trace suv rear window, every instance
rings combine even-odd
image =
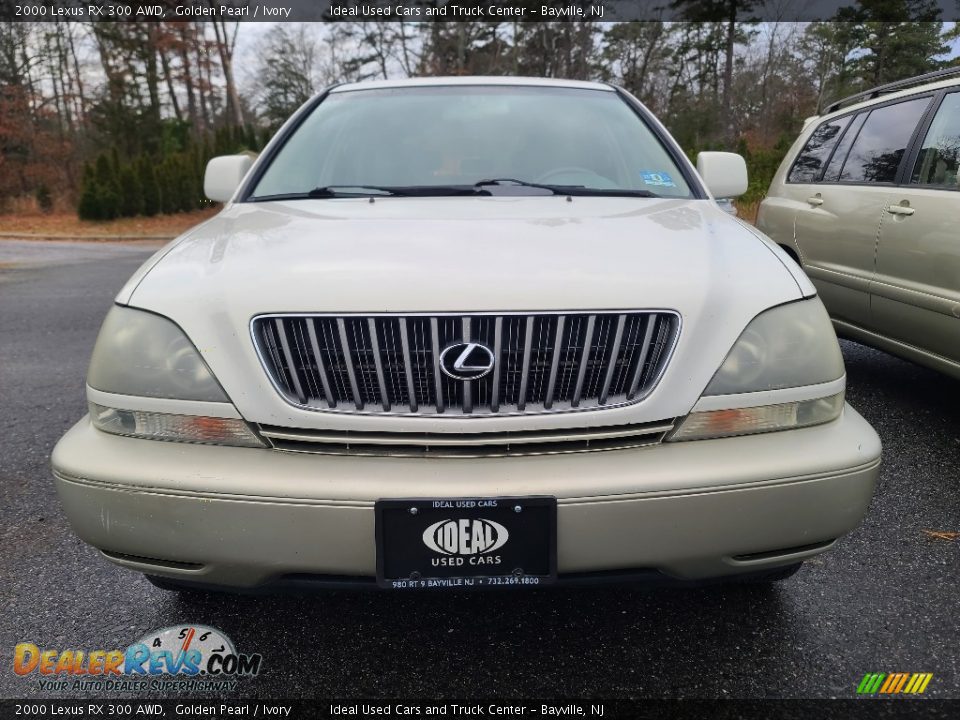
[[[839,180],[841,171],[851,146],[858,135],[859,131],[867,117],[868,112],[862,112],[857,115],[843,136],[832,156],[822,178],[822,182],[835,182]]]
[[[930,101],[929,96],[874,109],[870,114],[853,144],[840,176],[840,182],[869,183],[895,183],[898,168],[915,129]]]
[[[788,182],[797,183],[808,183],[815,182],[819,179],[824,166],[846,127],[850,123],[851,115],[830,120],[817,127],[796,159],[788,177]]]

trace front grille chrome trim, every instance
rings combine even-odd
[[[605,426],[551,430],[475,433],[372,432],[298,429],[273,426],[259,426],[260,434],[270,442],[275,450],[290,452],[318,454],[417,457],[490,457],[576,453],[636,448],[659,444],[675,428],[674,421],[668,420],[663,422],[632,425]]]
[[[290,405],[309,411],[406,417],[484,418],[610,409],[640,402],[654,390],[669,365],[681,333],[681,316],[674,310],[648,309],[640,310],[442,313],[269,313],[252,317],[249,330],[259,359],[277,393]],[[493,373],[464,383],[445,377],[440,368],[439,356],[444,349],[457,342],[478,342],[492,348],[496,360]]]

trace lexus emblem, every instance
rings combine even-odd
[[[479,343],[470,342],[468,343],[457,343],[446,348],[440,355],[440,369],[445,375],[456,380],[467,381],[474,380],[484,377],[493,369],[495,362],[494,354],[488,347]]]

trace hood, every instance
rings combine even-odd
[[[182,301],[188,308],[223,306],[250,316],[265,312],[304,311],[328,312],[487,311],[668,307],[682,311],[703,303],[716,292],[762,292],[778,285],[771,276],[781,275],[785,293],[800,290],[762,242],[707,201],[575,197],[412,198],[350,199],[235,204],[170,249],[132,293],[129,302],[162,312]]]
[[[765,308],[802,297],[803,291],[770,245],[708,200],[688,200],[551,196],[539,197],[399,198],[310,200],[235,204],[178,240],[145,265],[121,292],[118,301],[168,316],[188,332],[235,403],[248,419],[283,424],[296,414],[300,426],[316,425],[315,418],[333,416],[290,408],[273,391],[253,351],[248,324],[257,314],[291,312],[348,313],[454,312],[566,310],[667,309],[681,313],[682,329],[674,360],[660,384],[667,382],[687,347],[698,347],[698,360],[683,371],[693,403],[749,320]],[[258,393],[276,397],[268,417],[249,417],[244,399]]]

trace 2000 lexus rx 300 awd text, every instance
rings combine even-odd
[[[58,442],[52,460],[58,492],[77,534],[119,565],[143,572],[162,587],[256,587],[353,582],[391,588],[534,586],[567,580],[638,576],[692,580],[734,576],[779,580],[858,525],[868,506],[878,473],[881,445],[872,428],[844,402],[845,370],[835,333],[811,283],[781,249],[715,204],[747,187],[743,159],[726,153],[703,153],[694,168],[657,120],[629,94],[604,84],[530,79],[460,78],[337,85],[302,106],[255,162],[246,156],[215,158],[206,169],[205,193],[226,204],[221,213],[158,251],[121,290],[99,333],[87,378],[89,413]]]

